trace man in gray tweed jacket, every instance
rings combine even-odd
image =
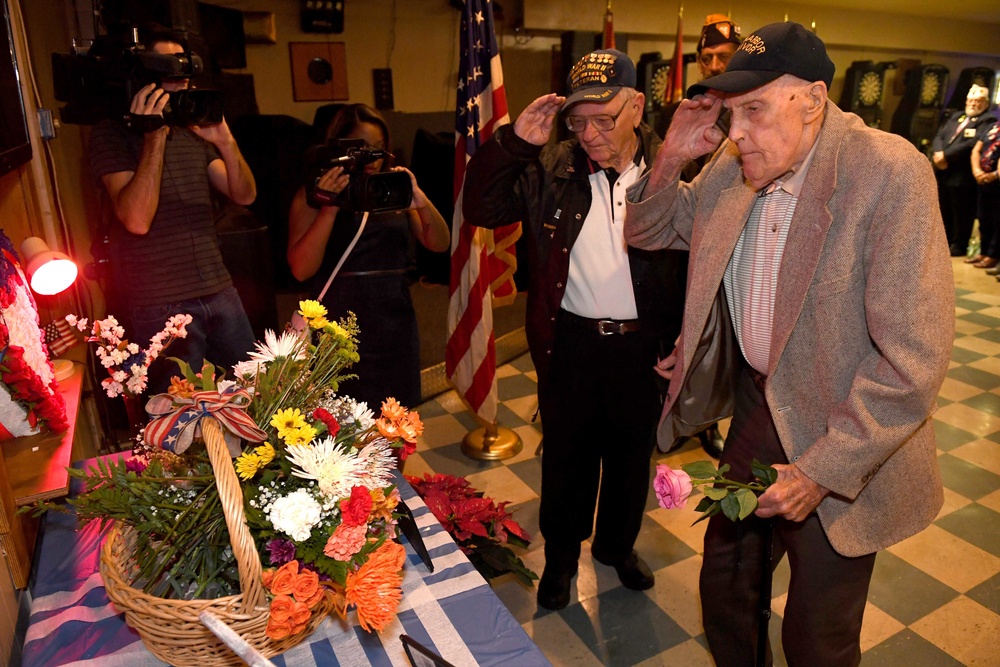
[[[954,287],[932,171],[925,157],[899,137],[868,128],[858,117],[841,111],[826,99],[834,68],[820,39],[795,22],[768,25],[744,40],[725,73],[694,85],[677,113],[649,175],[629,189],[625,237],[636,248],[690,248],[687,299],[678,349],[657,367],[671,382],[659,436],[672,438],[678,428],[734,414],[721,462],[731,464],[730,477],[749,479],[753,457],[778,469],[778,481],[762,495],[756,515],[738,525],[717,514],[709,520],[700,585],[705,632],[717,665],[750,665],[756,650],[756,606],[760,568],[762,519],[775,517],[772,568],[787,552],[792,572],[783,622],[783,646],[789,665],[858,665],[861,622],[876,552],[925,528],[935,517],[943,502],[931,416],[949,361],[953,332]],[[736,360],[732,381],[697,382],[707,347],[722,342]],[[724,107],[732,112],[728,138],[693,184],[677,182],[684,162],[714,150],[725,137],[715,123]]]

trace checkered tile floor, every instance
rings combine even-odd
[[[863,665],[949,666],[954,665],[1000,665],[1000,284],[956,262],[956,336],[949,375],[940,393],[936,423],[940,464],[945,486],[945,506],[929,529],[881,553],[877,559],[862,632]],[[656,587],[642,594],[622,588],[612,568],[593,562],[586,543],[572,591],[574,603],[557,613],[536,606],[534,591],[507,577],[493,581],[494,590],[555,665],[712,665],[701,627],[697,587],[705,523],[694,526],[693,504],[681,511],[662,510],[651,496],[637,548],[657,575]],[[535,373],[527,354],[498,369],[499,423],[518,432],[525,446],[519,455],[503,462],[476,462],[461,453],[461,439],[476,424],[453,391],[425,403],[419,410],[427,428],[415,454],[407,461],[405,472],[412,475],[434,472],[468,476],[471,484],[497,500],[510,500],[517,520],[536,538],[522,559],[540,575],[544,563],[541,537],[537,532],[541,461],[536,454],[541,438],[541,424],[530,422],[536,410]],[[771,635],[778,665],[785,665],[778,641],[788,579],[787,562],[775,574]],[[683,449],[656,460],[674,466],[707,457],[693,439]]]

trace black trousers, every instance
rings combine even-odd
[[[592,552],[603,562],[616,563],[629,555],[639,532],[649,489],[653,431],[661,406],[652,368],[656,361],[655,338],[647,331],[602,336],[561,311],[557,326],[550,380],[539,395],[544,435],[540,516],[540,530],[544,538],[547,564],[559,559],[567,567],[578,561],[581,542],[589,538],[595,525],[594,516],[596,506],[597,517]]]
[[[968,246],[976,215],[977,187],[974,182],[970,185],[944,185],[939,182],[939,203],[949,245],[958,246],[964,251]]]
[[[833,551],[815,513],[802,523],[774,518],[774,538],[771,565],[772,571],[786,553],[789,558],[791,577],[782,626],[782,644],[789,667],[846,667],[860,664],[860,630],[876,554],[855,558],[846,558]],[[719,513],[708,521],[700,583],[704,628],[712,655],[719,667],[752,666],[756,655],[760,574],[762,562],[762,520],[752,516],[741,522],[732,522]],[[731,480],[751,480],[750,465],[753,457],[768,465],[787,462],[763,394],[763,377],[746,367],[739,377],[733,419],[720,462],[733,466],[727,475]],[[768,646],[768,665],[772,655]]]

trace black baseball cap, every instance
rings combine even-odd
[[[728,92],[743,92],[765,85],[785,74],[789,74],[810,82],[824,81],[829,89],[832,82],[835,66],[828,56],[823,42],[813,33],[800,24],[792,22],[768,24],[745,38],[729,62],[726,72],[704,80],[688,88],[687,96],[691,97],[713,90]]]
[[[567,98],[562,108],[563,111],[576,104],[586,102],[605,103],[614,98],[622,88],[635,88],[637,80],[635,64],[624,52],[613,49],[603,49],[589,53],[574,65],[567,79]]]

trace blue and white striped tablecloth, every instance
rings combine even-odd
[[[407,634],[457,666],[517,665],[527,667],[550,664],[406,481],[400,480],[400,493],[413,512],[436,569],[431,574],[406,542],[407,552],[403,584],[403,597],[397,619],[381,633],[368,633],[351,623],[357,616],[349,612],[347,621],[328,617],[305,642],[271,659],[279,667],[314,667],[409,666],[398,635]],[[23,667],[148,667],[164,665],[146,650],[138,637],[108,601],[98,566],[102,535],[94,523],[80,531],[75,531],[75,516],[50,512],[46,518],[30,617],[23,650]]]

